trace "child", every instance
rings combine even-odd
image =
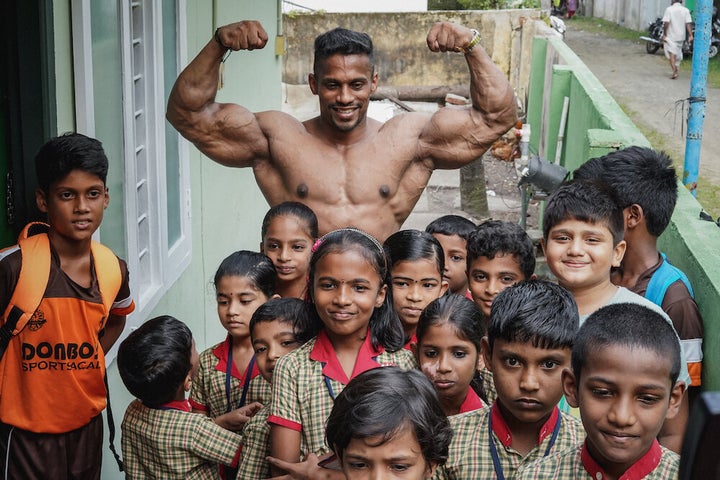
[[[468,240],[467,253],[467,267],[469,288],[473,300],[480,308],[485,318],[485,329],[490,318],[492,302],[501,291],[517,283],[534,278],[535,256],[533,242],[527,234],[517,223],[497,220],[489,220],[479,225]],[[496,397],[495,387],[492,373],[483,366],[473,383],[475,389],[484,393],[488,403],[492,404]]]
[[[479,367],[481,354],[481,346],[484,330],[482,313],[472,301],[460,295],[451,294],[432,301],[422,312],[417,331],[417,344],[414,348],[418,365],[434,386],[437,391],[443,411],[448,416],[483,408],[483,402],[470,385]]]
[[[19,246],[5,250],[0,262],[0,312],[7,347],[0,363],[0,448],[2,452],[0,475],[4,478],[100,478],[103,432],[101,413],[106,406],[105,369],[104,353],[112,346],[123,330],[126,315],[134,310],[126,264],[105,247],[91,240],[101,223],[110,198],[106,184],[108,160],[99,141],[76,133],[69,133],[52,139],[41,147],[35,158],[38,186],[36,200],[38,209],[47,215],[49,225],[33,224],[27,227],[39,227],[43,232],[23,239]],[[18,320],[16,335],[11,336],[13,329],[4,323],[13,321],[14,291],[25,285],[21,271],[29,263],[39,263],[50,272],[31,278],[33,285],[43,285],[38,293],[39,305],[33,305],[27,313],[32,317]],[[38,250],[25,250],[30,244],[36,245]],[[56,461],[48,461],[48,451]]]
[[[271,208],[264,217],[261,232],[262,238],[260,251],[271,259],[277,272],[277,277],[276,293],[282,297],[293,297],[304,300],[307,286],[307,277],[312,245],[318,236],[318,223],[317,218],[312,210],[304,204],[297,202],[283,202]]]
[[[390,236],[385,242],[384,247],[390,263],[390,268],[393,304],[395,310],[402,324],[407,341],[405,348],[410,349],[417,341],[415,333],[420,315],[424,308],[433,300],[443,295],[448,287],[448,282],[443,279],[444,263],[444,257],[442,248],[437,240],[430,234],[416,230],[401,230]]]
[[[445,215],[434,220],[426,227],[425,231],[433,235],[440,243],[444,252],[445,277],[449,284],[450,293],[467,295],[468,287],[466,271],[467,266],[466,259],[467,253],[466,248],[469,237],[475,229],[475,224],[466,218],[456,215]]]
[[[253,315],[249,326],[256,360],[261,375],[252,380],[270,383],[276,362],[283,355],[298,348],[299,344],[295,333],[294,325],[304,325],[307,321],[307,310],[304,302],[296,298],[273,298],[258,308]],[[270,474],[269,466],[265,459],[269,454],[269,426],[267,422],[270,405],[266,405],[247,422],[243,430],[244,443],[239,478],[245,480],[269,478]]]
[[[467,267],[469,288],[473,299],[482,311],[487,321],[489,320],[493,299],[504,289],[519,282],[533,278],[535,266],[535,255],[533,243],[527,234],[517,223],[497,220],[490,220],[480,224],[470,237],[467,249]]]
[[[292,478],[345,478],[349,480],[371,478],[400,478],[410,480],[419,480],[430,478],[436,468],[445,462],[452,434],[448,421],[443,413],[434,390],[425,377],[417,370],[404,370],[394,367],[369,370],[355,377],[337,397],[327,422],[326,443],[332,446],[335,455],[321,463],[327,467],[319,470],[316,456],[311,454],[306,462],[299,464],[291,464],[271,458],[271,462],[296,474]],[[342,472],[331,470],[337,466]]]
[[[701,314],[693,298],[692,288],[684,273],[669,263],[666,257],[657,247],[658,238],[669,224],[677,199],[677,177],[671,160],[666,154],[647,148],[635,146],[613,152],[603,157],[590,159],[574,172],[574,178],[581,180],[602,180],[614,188],[625,219],[625,233],[626,251],[619,267],[612,272],[611,279],[614,284],[622,286],[652,301],[661,307],[670,318],[681,339],[681,344],[687,358],[692,384],[689,394],[700,391],[703,329]]]
[[[570,365],[572,344],[578,328],[577,307],[570,294],[561,287],[545,281],[527,281],[508,288],[499,294],[493,303],[487,338],[483,338],[483,352],[486,366],[493,372],[497,391],[497,401],[490,407],[453,417],[450,421],[455,433],[446,465],[438,470],[439,478],[461,478],[465,480],[493,478],[513,478],[519,466],[576,444],[583,438],[582,428],[578,420],[559,411],[557,404],[562,396],[561,372]]]
[[[305,345],[281,358],[276,365],[273,377],[273,390],[269,419],[272,456],[290,462],[299,462],[302,452],[320,454],[326,453],[330,450],[324,441],[324,425],[332,407],[332,402],[350,380],[364,371],[381,366],[394,365],[407,369],[415,367],[411,352],[402,349],[404,337],[402,327],[392,307],[392,292],[387,288],[388,266],[381,243],[369,235],[352,227],[331,232],[320,239],[311,259],[309,280],[310,326],[300,339],[311,338]],[[275,475],[281,472],[274,467],[270,467]]]
[[[216,478],[219,463],[235,467],[239,457],[242,439],[239,435],[224,429],[205,416],[191,413],[191,407],[185,396],[198,369],[198,355],[191,332],[185,324],[170,316],[159,316],[148,321],[133,332],[122,342],[118,350],[118,370],[125,386],[137,399],[128,406],[122,424],[122,448],[127,479],[160,478],[167,479]]]
[[[568,401],[579,409],[587,436],[585,442],[563,452],[558,452],[524,468],[516,478],[524,480],[553,478],[572,479],[617,479],[621,478],[668,479],[677,478],[679,467],[679,456],[658,444],[656,438],[665,420],[677,414],[683,397],[684,383],[677,380],[681,364],[680,347],[676,334],[664,318],[657,313],[637,304],[616,304],[604,307],[592,314],[580,329],[572,350],[572,370],[563,371],[563,387]]]
[[[247,251],[237,251],[222,261],[214,277],[218,314],[222,325],[229,332],[226,340],[204,351],[200,356],[200,367],[190,395],[190,402],[194,411],[206,414],[226,429],[240,432],[248,418],[239,414],[239,408],[249,404],[256,400],[263,401],[269,397],[269,387],[259,393],[250,389],[251,380],[260,373],[255,360],[249,329],[250,320],[255,310],[274,295],[276,272],[272,262],[263,254]]]
[[[592,182],[574,181],[561,186],[551,196],[545,209],[543,223],[543,246],[548,266],[560,284],[572,293],[578,305],[581,323],[593,312],[605,305],[619,303],[637,303],[658,312],[671,322],[669,318],[657,305],[623,287],[616,286],[610,280],[611,267],[619,267],[625,251],[623,212],[616,201],[614,193],[607,185]],[[680,413],[661,432],[660,443],[679,452],[687,418],[687,397]],[[688,385],[691,380],[684,362],[679,379]]]

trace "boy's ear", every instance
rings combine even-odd
[[[42,189],[38,188],[35,191],[35,196],[37,208],[43,213],[47,213],[47,197],[45,193]]]
[[[481,341],[482,353],[482,358],[484,363],[484,367],[489,371],[492,372],[492,368],[491,359],[492,354],[489,342],[488,336],[484,336]]]
[[[624,256],[626,249],[626,244],[625,240],[622,240],[614,247],[613,252],[612,267],[619,267]]]
[[[263,254],[264,254],[264,243],[262,240],[260,243],[259,252]]]
[[[482,370],[486,367],[486,363],[484,357],[484,356],[481,351],[478,355],[476,365],[476,371],[478,371],[478,372]]]
[[[633,204],[624,209],[625,219],[625,223],[626,229],[632,229],[636,228],[639,224],[645,220],[643,208],[637,204]]]
[[[189,372],[185,379],[183,384],[183,388],[185,392],[189,392],[191,390],[192,382],[192,377],[191,372]]]
[[[107,187],[105,187],[104,198],[104,204],[103,208],[106,209],[108,208],[110,197],[109,192],[109,188]]]
[[[569,405],[574,408],[579,408],[578,397],[578,387],[577,380],[573,372],[569,368],[565,368],[562,373],[562,381],[563,391],[566,399]]]
[[[672,419],[677,415],[681,408],[683,402],[687,402],[687,395],[685,395],[686,386],[684,382],[678,380],[673,387],[670,392],[668,409],[665,416],[666,419]]]
[[[543,236],[540,240],[540,244],[543,252],[543,256],[546,256],[546,244],[545,239]]]

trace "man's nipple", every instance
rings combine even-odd
[[[390,190],[389,186],[385,185],[382,185],[379,189],[380,196],[384,198],[388,198],[390,195]]]
[[[296,191],[298,196],[301,198],[306,198],[308,194],[308,186],[304,183],[300,183],[297,187]]]

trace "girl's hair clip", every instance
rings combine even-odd
[[[314,243],[311,249],[311,252],[314,254],[323,242],[323,238],[321,237],[322,238],[318,238]]]

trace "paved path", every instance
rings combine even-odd
[[[641,129],[649,129],[657,133],[665,142],[664,147],[673,158],[682,163],[685,150],[685,132],[682,109],[676,106],[676,101],[688,98],[690,90],[690,72],[681,70],[679,79],[673,80],[669,78],[671,69],[661,49],[654,56],[646,53],[644,43],[608,38],[598,34],[580,30],[573,21],[569,21],[565,41],[583,61]],[[720,89],[708,88],[700,161],[700,176],[707,176],[715,185],[720,184]],[[683,63],[691,63],[692,59],[687,57]]]

